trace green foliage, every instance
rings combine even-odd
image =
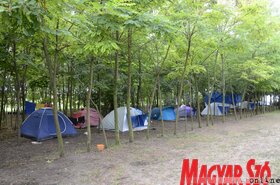
[[[241,75],[240,78],[241,80],[245,80],[251,83],[255,84],[260,83],[269,79],[272,77],[274,70],[274,68],[267,64],[267,61],[263,58],[255,58],[251,60],[249,60],[245,62],[239,66],[239,69],[243,69],[240,71]]]
[[[188,91],[191,84],[195,78],[201,95],[209,90],[208,82],[218,91],[222,89],[221,78],[222,70],[221,53],[225,58],[224,71],[227,90],[234,86],[234,91],[239,93],[250,86],[250,93],[262,91],[275,92],[280,90],[280,81],[279,64],[280,52],[279,17],[271,16],[267,3],[263,1],[240,1],[237,7],[232,8],[218,4],[213,1],[200,0],[196,1],[190,0],[178,1],[121,0],[95,1],[85,0],[79,1],[73,0],[55,1],[17,0],[13,1],[3,0],[0,3],[0,72],[8,71],[12,82],[14,78],[13,57],[11,50],[12,45],[16,42],[16,62],[20,75],[23,75],[27,65],[27,93],[30,98],[31,89],[37,92],[38,98],[41,91],[48,91],[49,83],[47,79],[48,73],[44,64],[45,57],[42,53],[42,41],[46,36],[49,40],[49,49],[51,57],[58,51],[58,89],[64,89],[65,97],[70,90],[69,81],[73,86],[73,92],[77,92],[83,99],[86,92],[86,85],[89,81],[88,72],[88,65],[94,57],[94,72],[93,95],[95,102],[99,97],[99,90],[101,95],[101,103],[105,109],[111,106],[114,82],[113,72],[115,52],[119,52],[119,70],[120,74],[119,89],[119,103],[123,106],[126,88],[127,72],[127,30],[132,28],[132,91],[136,92],[141,79],[141,100],[146,103],[151,93],[158,70],[162,67],[160,78],[163,97],[170,97],[174,99],[178,92],[178,84],[184,68],[188,46],[190,44],[190,53],[184,78],[184,90]],[[161,65],[170,44],[170,49],[163,67]],[[121,35],[118,41],[116,38],[116,31]],[[139,72],[139,60],[142,67]],[[75,94],[74,101],[79,101]]]

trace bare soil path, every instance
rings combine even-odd
[[[168,185],[179,184],[180,181],[182,162],[185,157],[191,159],[198,158],[200,164],[241,164],[245,170],[246,162],[253,157],[259,164],[269,160],[273,178],[280,178],[280,112],[273,112],[243,119],[235,122],[232,118],[228,118],[225,124],[217,120],[214,126],[206,127],[204,122],[203,128],[198,129],[196,123],[194,131],[190,131],[190,122],[188,122],[188,132],[184,134],[184,121],[180,122],[178,136],[173,136],[173,122],[166,122],[165,137],[158,137],[160,132],[160,123],[156,122],[152,123],[154,128],[151,132],[152,138],[146,141],[145,132],[139,132],[135,133],[136,138],[134,143],[128,143],[127,134],[122,134],[122,145],[118,147],[113,146],[100,153],[95,149],[89,153],[86,152],[86,137],[84,134],[85,130],[80,130],[79,136],[72,138],[64,138],[66,155],[63,159],[59,159],[56,150],[57,144],[55,139],[46,141],[41,144],[33,145],[29,139],[21,139],[18,146],[15,138],[0,141],[0,184],[15,184],[19,185],[24,184],[66,184],[88,184],[105,185],[109,184],[132,185],[155,185],[159,184],[164,185]],[[102,143],[102,133],[97,133],[94,128],[94,144],[98,143]],[[114,133],[109,132],[108,137],[112,145],[114,141]]]

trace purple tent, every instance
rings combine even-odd
[[[191,107],[185,105],[181,105],[179,108],[179,117],[191,117],[191,115],[193,112]]]

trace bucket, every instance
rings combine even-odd
[[[100,152],[104,150],[105,149],[105,145],[103,144],[97,144],[96,146],[98,151],[100,151]]]

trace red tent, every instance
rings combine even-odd
[[[84,109],[77,112],[73,113],[72,118],[78,119],[79,121],[79,118],[84,118],[84,122],[80,123],[82,122],[78,121],[78,125],[79,123],[80,128],[85,128],[86,126],[87,119],[86,117],[87,111],[88,110]],[[99,125],[100,117],[98,113],[95,109],[91,108],[90,109],[90,125],[93,126],[97,126]]]

